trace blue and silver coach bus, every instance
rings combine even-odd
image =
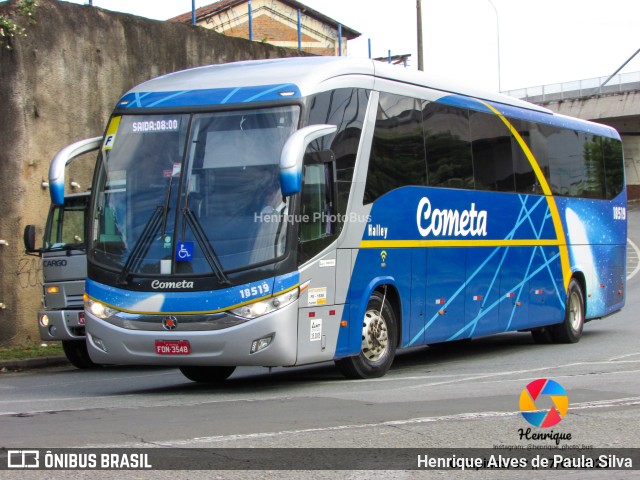
[[[225,380],[237,366],[293,366],[333,360],[346,377],[381,377],[389,369],[397,349],[477,337],[509,331],[530,331],[537,342],[577,343],[585,322],[620,310],[625,303],[626,199],[621,141],[613,128],[563,116],[512,98],[465,88],[416,72],[367,60],[319,57],[246,62],[198,68],[167,75],[139,85],[121,97],[108,124],[94,176],[85,307],[88,348],[94,363],[177,366],[190,380],[208,382]]]

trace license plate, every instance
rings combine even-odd
[[[187,355],[191,353],[190,349],[190,345],[188,341],[156,341],[155,344],[156,353],[160,355]]]
[[[78,324],[81,325],[85,325],[85,316],[84,312],[80,312],[78,315]]]

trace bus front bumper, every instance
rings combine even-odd
[[[297,326],[298,300],[281,309],[232,327],[217,330],[197,331],[180,330],[180,316],[176,314],[177,324],[174,330],[146,330],[123,328],[98,318],[86,311],[87,346],[91,359],[97,364],[179,366],[291,366],[296,363],[297,351]],[[262,340],[261,345],[270,342],[262,350],[252,353],[252,345]],[[161,322],[165,315],[158,315],[158,322]],[[170,349],[171,343],[179,347]]]
[[[84,310],[80,309],[78,310],[47,310],[38,312],[38,326],[41,340],[45,341],[64,340],[62,341],[73,340],[85,340]]]

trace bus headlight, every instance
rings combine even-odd
[[[299,288],[294,289],[279,295],[263,300],[249,304],[230,310],[231,313],[244,318],[251,319],[259,317],[284,307],[295,301],[299,296]]]
[[[86,297],[85,300],[85,309],[95,316],[101,319],[106,319],[119,312],[118,311],[105,305],[99,301]]]

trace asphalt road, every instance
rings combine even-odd
[[[112,367],[90,372],[63,367],[0,375],[0,445],[8,448],[115,447],[221,448],[227,447],[392,447],[410,448],[552,445],[554,441],[536,442],[520,437],[519,430],[529,427],[519,410],[519,395],[528,383],[539,378],[550,378],[563,386],[569,399],[569,413],[553,430],[572,436],[566,444],[613,448],[640,448],[640,358],[639,339],[640,281],[636,248],[630,243],[626,308],[614,316],[587,324],[580,342],[572,345],[535,345],[528,333],[514,333],[473,340],[467,344],[438,348],[421,348],[400,354],[389,373],[381,379],[346,381],[330,363],[306,368],[280,369],[241,368],[221,387],[202,386],[188,381],[177,370]],[[448,478],[452,472],[382,471],[300,472],[170,472],[170,478]],[[629,237],[640,239],[640,211],[629,211]],[[64,478],[113,478],[113,472],[73,472]],[[492,472],[491,478],[531,478],[532,472]],[[21,472],[10,478],[51,478],[51,472]],[[636,478],[640,472],[607,472],[607,478]],[[600,478],[601,472],[564,472],[564,476]],[[135,472],[135,478],[158,478],[160,472]],[[535,478],[556,478],[559,472],[537,472]],[[456,473],[455,478],[466,478],[474,473]]]

